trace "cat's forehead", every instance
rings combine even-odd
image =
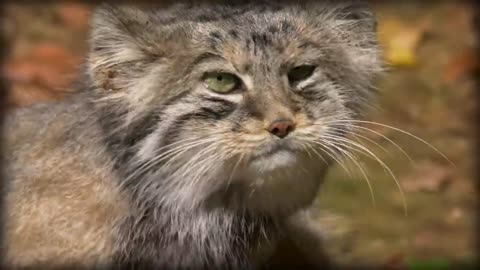
[[[328,28],[314,30],[303,18],[295,18],[279,12],[257,17],[253,15],[246,15],[237,19],[245,22],[241,24],[235,24],[228,20],[219,22],[196,24],[191,38],[187,41],[195,44],[198,51],[209,51],[220,55],[233,64],[237,70],[244,71],[255,65],[260,66],[257,71],[270,72],[270,68],[278,69],[280,65],[294,65],[293,61],[305,62],[308,58],[317,58],[330,50],[331,46],[325,46],[334,43],[333,37],[329,36]],[[304,59],[300,59],[301,55]]]
[[[286,35],[294,33],[306,28],[313,28],[321,25],[323,20],[327,24],[330,19],[332,10],[335,6],[330,6],[321,2],[319,4],[307,0],[304,4],[294,1],[262,1],[258,2],[231,4],[209,4],[205,3],[197,5],[181,3],[149,9],[142,9],[148,14],[146,19],[159,28],[178,28],[186,31],[191,30],[189,34],[195,36],[208,34],[214,30],[221,33],[225,31],[229,32],[231,38],[235,39],[240,36],[258,33],[280,35]],[[132,15],[136,21],[142,15],[135,12]]]
[[[143,10],[153,15],[165,23],[186,22],[197,22],[201,23],[222,22],[228,21],[235,22],[243,21],[247,23],[253,23],[252,19],[258,21],[261,17],[266,18],[279,14],[288,15],[292,10],[301,11],[303,7],[294,2],[272,1],[246,2],[238,1],[238,3],[209,3],[189,4],[182,2],[173,5],[155,6],[152,8],[143,8]],[[303,11],[308,11],[304,7]]]
[[[184,3],[147,8],[134,5],[128,6],[115,6],[105,5],[97,10],[93,20],[91,41],[93,52],[90,56],[93,64],[102,63],[108,57],[108,63],[149,59],[172,59],[180,66],[192,66],[205,55],[215,54],[227,59],[232,64],[258,64],[260,73],[269,73],[280,70],[279,66],[291,67],[320,61],[335,62],[335,67],[350,65],[348,70],[370,70],[372,65],[377,65],[377,55],[374,19],[368,7],[342,1],[265,1],[242,4],[188,4]],[[185,64],[191,61],[191,65]],[[222,69],[220,65],[216,67]]]

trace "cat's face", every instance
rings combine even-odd
[[[216,200],[234,207],[263,211],[277,211],[304,206],[313,199],[329,162],[341,153],[336,146],[348,131],[346,120],[359,117],[371,98],[371,80],[380,67],[375,37],[373,17],[361,7],[311,2],[302,5],[270,3],[263,4],[198,6],[178,5],[163,9],[105,8],[96,13],[90,67],[105,105],[120,113],[119,131],[154,118],[135,128],[145,129],[128,147],[135,149],[133,173],[148,169],[149,181],[158,181],[157,185],[170,190],[170,200]]]

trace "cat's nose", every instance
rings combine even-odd
[[[295,124],[292,120],[284,119],[278,119],[273,122],[270,125],[267,129],[270,133],[278,137],[283,138],[285,137],[295,129]]]

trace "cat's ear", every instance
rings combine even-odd
[[[338,5],[334,17],[334,26],[337,37],[345,43],[349,47],[348,52],[352,60],[358,68],[358,71],[362,73],[367,77],[374,77],[383,71],[384,67],[384,63],[381,52],[381,49],[378,43],[376,15],[372,6],[366,0],[352,0],[348,1],[337,1]]]
[[[146,65],[155,61],[163,57],[173,50],[171,41],[181,35],[173,35],[171,27],[163,27],[158,23],[158,19],[148,6],[128,5],[117,5],[101,4],[95,11],[91,22],[90,43],[90,50],[88,58],[88,67],[90,75],[94,77],[96,82],[112,81],[111,77],[121,73],[132,73],[136,66],[139,73]],[[132,75],[134,74],[124,74],[125,79]]]
[[[145,14],[139,9],[134,7],[120,6],[112,6],[107,4],[103,4],[96,8],[91,21],[90,40],[90,51],[88,57],[88,68],[89,74],[97,87],[108,89],[113,89],[112,81],[114,76],[123,65],[127,63],[132,63],[140,61],[146,57],[144,50],[144,46],[139,35],[141,31],[145,31],[148,26]]]
[[[320,29],[327,27],[328,28],[332,28],[334,33],[338,34],[342,38],[360,41],[366,41],[367,38],[372,42],[376,41],[376,28],[377,23],[374,11],[371,5],[365,0],[347,0],[341,1],[337,0],[319,1],[312,0],[309,2],[315,6],[309,7],[313,12],[318,12],[317,23],[314,25]],[[357,45],[363,46],[363,43]],[[364,44],[368,46],[372,44]]]
[[[145,49],[145,45],[143,33],[149,33],[149,24],[148,15],[139,8],[128,6],[112,6],[107,4],[103,4],[95,10],[91,25],[91,33],[90,38],[91,54],[99,58],[106,57],[112,61],[121,62],[138,59],[139,57],[143,57],[142,53]]]
[[[372,7],[368,1],[362,0],[351,0],[349,1],[339,1],[338,11],[336,14],[338,19],[356,22],[357,27],[362,27],[369,31],[376,31],[376,19],[375,14]]]

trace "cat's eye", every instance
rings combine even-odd
[[[228,73],[210,73],[205,76],[204,80],[206,87],[212,91],[219,93],[228,93],[238,88],[238,87],[240,83],[240,79],[236,76],[232,74]]]
[[[310,77],[315,69],[315,66],[309,65],[303,65],[292,68],[288,73],[287,76],[290,83],[295,83],[306,79]]]

